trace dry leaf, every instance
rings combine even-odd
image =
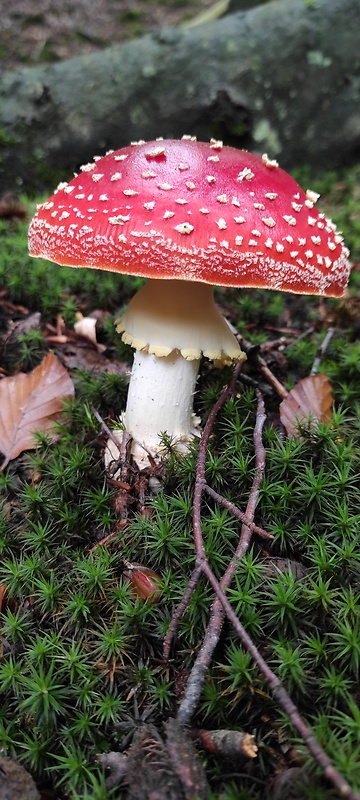
[[[55,422],[59,420],[65,398],[73,397],[74,391],[74,385],[66,370],[54,354],[49,353],[38,366],[30,374],[18,373],[15,377],[3,379],[0,383],[0,450],[6,458],[0,469],[5,468],[9,462],[25,450],[37,447],[33,432],[40,431],[55,434]]]
[[[280,417],[288,435],[298,432],[299,422],[303,423],[309,421],[309,417],[312,421],[330,422],[332,416],[333,398],[330,384],[325,374],[320,374],[306,377],[298,383],[294,387],[280,405]]]

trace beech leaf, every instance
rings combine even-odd
[[[329,422],[332,416],[333,398],[331,386],[326,375],[322,373],[307,377],[297,383],[280,405],[280,417],[288,435],[298,432],[299,423],[309,422],[309,419],[315,421]]]
[[[34,431],[48,432],[55,438],[55,424],[60,418],[65,398],[73,397],[74,391],[74,385],[68,373],[59,360],[54,354],[48,353],[38,367],[29,374],[19,373],[13,377],[5,378],[0,381],[0,450],[6,458],[0,469],[5,468],[9,462],[25,450],[36,448],[36,441],[34,435]]]

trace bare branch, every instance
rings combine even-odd
[[[203,491],[232,513],[236,517],[248,527],[253,533],[267,540],[273,540],[274,536],[252,522],[245,512],[243,512],[234,504],[218,493],[207,484],[204,484]]]
[[[168,661],[170,653],[170,648],[179,622],[188,605],[190,599],[192,595],[202,571],[202,566],[198,563],[189,581],[185,592],[181,601],[178,605],[172,617],[168,630],[164,639],[163,648],[163,657],[165,661]]]
[[[312,376],[317,374],[320,365],[323,357],[324,356],[333,336],[334,336],[336,329],[335,327],[330,327],[327,332],[318,350],[311,369],[310,374]]]
[[[264,378],[280,398],[284,400],[288,393],[286,389],[276,377],[267,365],[265,361],[259,352],[260,347],[251,345],[251,343],[246,340],[241,336],[238,337],[242,349],[247,354],[249,361],[253,361]]]
[[[216,597],[211,608],[209,621],[202,646],[193,667],[186,686],[185,693],[179,708],[177,716],[178,720],[184,724],[188,724],[196,707],[202,690],[205,676],[208,669],[215,648],[219,640],[224,620],[224,612],[220,600]],[[256,460],[255,472],[251,491],[245,514],[246,519],[253,520],[265,466],[265,452],[262,442],[262,430],[265,420],[264,402],[261,393],[257,392],[258,403],[256,420],[254,432],[254,441]],[[240,560],[246,552],[249,546],[251,538],[251,528],[243,522],[239,542],[235,552],[220,582],[221,589],[224,593],[229,587],[232,581]],[[196,512],[194,502],[194,523],[195,525],[195,513],[199,515],[196,522],[201,536],[200,506]]]

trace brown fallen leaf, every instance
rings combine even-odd
[[[308,422],[310,418],[313,421],[329,422],[332,416],[333,398],[331,387],[326,375],[322,373],[307,377],[297,383],[280,405],[280,419],[285,428],[288,435],[298,432],[299,423]]]
[[[19,373],[11,378],[4,378],[0,383],[0,450],[6,458],[0,468],[4,469],[8,463],[26,449],[36,448],[35,431],[47,432],[55,437],[55,422],[59,420],[62,411],[64,399],[74,396],[74,385],[65,368],[54,354],[48,353],[39,366],[30,373]]]

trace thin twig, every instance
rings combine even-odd
[[[225,403],[235,392],[236,383],[243,363],[239,363],[235,368],[230,383],[225,388],[214,405],[208,417],[200,440],[197,459],[195,483],[193,503],[193,527],[195,547],[198,559],[206,559],[206,556],[203,544],[200,521],[201,517],[201,503],[203,487],[206,482],[205,478],[207,446],[217,414]]]
[[[312,326],[310,326],[301,333],[298,337],[296,341],[296,344],[301,341],[309,337],[313,332],[314,334],[315,328]]]
[[[265,539],[269,540],[273,540],[274,536],[252,522],[245,512],[242,512],[237,506],[215,491],[207,484],[205,484],[202,490],[228,510],[243,523],[245,523],[252,532]]]
[[[294,337],[290,338],[288,337],[282,336],[277,339],[272,339],[268,340],[260,345],[260,352],[263,354],[271,353],[274,350],[279,350],[280,348],[284,348],[294,343]]]
[[[208,642],[205,656],[197,658],[198,670],[198,677],[194,680],[190,677],[186,691],[186,700],[181,704],[178,715],[178,721],[184,724],[190,719],[198,700],[199,685],[201,690],[203,678],[207,668],[207,661],[217,643],[216,635],[221,628],[224,611],[242,643],[249,653],[267,682],[275,699],[288,716],[290,721],[303,740],[313,758],[321,768],[326,779],[334,786],[341,796],[350,800],[360,800],[360,795],[355,792],[343,776],[338,772],[304,720],[280,680],[265,661],[233,610],[225,594],[226,583],[241,554],[245,552],[251,537],[251,528],[243,522],[239,545],[220,583],[216,578],[206,558],[201,523],[201,498],[206,484],[205,477],[206,451],[209,438],[216,415],[226,400],[234,390],[236,378],[235,373],[231,385],[224,390],[211,412],[207,421],[200,444],[197,465],[193,509],[193,519],[194,537],[197,556],[195,570],[193,574],[193,584],[197,581],[201,572],[206,576],[216,595],[206,635]],[[257,462],[251,495],[245,515],[249,518],[256,508],[257,496],[264,467],[265,455],[261,439],[261,434],[264,418],[262,398],[258,392],[258,412],[254,435],[255,450]],[[211,637],[211,630],[215,632],[215,637]]]
[[[165,662],[167,662],[169,658],[171,645],[179,622],[188,605],[202,571],[201,564],[197,565],[191,576],[184,594],[173,615],[163,643],[163,657]]]
[[[234,394],[236,385],[241,369],[242,364],[238,363],[235,368],[230,382],[224,389],[215,404],[210,413],[200,440],[197,459],[194,499],[199,496],[199,501],[201,505],[201,497],[203,488],[206,484],[205,477],[206,453],[208,442],[213,426],[217,414],[228,398]],[[201,558],[191,577],[187,588],[181,601],[177,607],[174,613],[164,640],[163,653],[164,661],[168,660],[172,641],[176,632],[177,626],[181,618],[187,607],[201,573]],[[205,551],[201,557],[205,558]]]
[[[247,355],[249,359],[253,359],[262,375],[281,399],[285,399],[289,393],[276,377],[267,365],[265,361],[259,353],[259,347],[254,346],[242,337],[238,337],[241,347]]]
[[[311,369],[310,374],[312,376],[317,374],[319,367],[333,336],[334,336],[336,329],[335,327],[330,327],[327,332],[318,350]]]
[[[204,679],[221,634],[224,618],[224,611],[218,597],[212,603],[209,620],[202,645],[189,677],[183,698],[178,710],[177,719],[183,724],[189,724],[199,699],[203,686]],[[265,420],[264,402],[261,393],[257,392],[258,403],[256,420],[254,432],[254,442],[256,459],[255,472],[252,487],[247,505],[245,517],[252,522],[258,499],[260,485],[263,477],[265,464],[265,452],[262,441],[262,430]],[[224,593],[230,586],[241,559],[249,547],[252,532],[250,526],[243,523],[237,548],[220,582],[221,589]],[[199,516],[195,523],[201,530],[201,520]],[[200,515],[200,508],[196,513]],[[197,551],[199,558],[201,551]]]
[[[100,424],[103,430],[111,440],[118,449],[120,456],[121,452],[120,447],[121,447],[120,442],[115,438],[114,434],[94,407],[92,407],[91,410],[97,420]]]

